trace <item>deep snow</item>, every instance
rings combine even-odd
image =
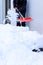
[[[41,52],[33,52],[32,49],[36,48],[34,49],[38,49],[39,47],[43,47],[43,34],[40,34],[36,31],[29,31],[29,28],[27,27],[18,27],[7,24],[6,25],[0,24],[0,65],[43,65],[43,52],[39,51]]]

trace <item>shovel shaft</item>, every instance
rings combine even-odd
[[[20,11],[17,9],[16,9],[19,14],[22,18],[24,18]]]

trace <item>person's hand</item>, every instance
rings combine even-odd
[[[17,7],[15,7],[15,10],[17,10]]]

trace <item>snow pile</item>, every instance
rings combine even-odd
[[[43,42],[43,35],[40,35],[38,32],[34,31],[30,31],[29,32],[28,27],[16,27],[15,25],[15,27],[11,25],[7,24],[8,25],[0,25],[0,65],[43,65],[43,52],[38,52],[40,53],[36,52],[38,53],[32,52],[33,47],[34,49],[36,45],[37,49],[38,47],[39,49],[40,45],[43,47],[43,44],[41,45],[41,42]],[[40,43],[40,44],[39,45],[39,43]]]
[[[6,22],[4,21],[9,20],[12,25],[16,26],[18,14],[14,8],[13,9],[9,9],[7,13],[7,15],[3,22],[4,25],[5,23]]]
[[[43,35],[41,35],[36,41],[34,47],[36,49],[43,48]]]

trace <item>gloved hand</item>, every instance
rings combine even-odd
[[[19,8],[15,7],[15,11],[16,10]]]

